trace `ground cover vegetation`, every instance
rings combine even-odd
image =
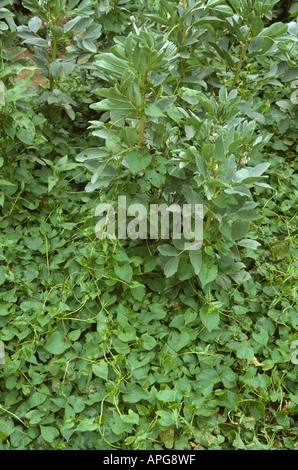
[[[0,439],[1,450],[20,449],[230,450],[297,449],[297,356],[292,347],[297,337],[297,205],[298,3],[273,0],[138,0],[22,0],[0,0]],[[129,204],[201,204],[204,208],[204,238],[200,250],[185,250],[183,239],[99,239],[95,234],[97,205],[116,202],[119,195],[126,196]]]

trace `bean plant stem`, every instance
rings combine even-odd
[[[150,54],[149,62],[144,76],[140,84],[141,100],[140,116],[139,133],[139,143],[144,146],[145,140],[146,115],[145,112],[146,97],[147,79],[150,72],[151,65],[152,61],[152,58]]]
[[[181,58],[180,65],[181,74],[181,78],[184,79],[185,77],[185,59],[183,58]],[[182,36],[182,45],[185,43],[187,34],[187,28],[185,24],[183,25]],[[187,7],[186,0],[182,0],[183,11],[185,12]]]
[[[237,85],[239,77],[239,74],[243,66],[244,60],[250,43],[251,37],[251,28],[249,28],[247,32],[246,39],[244,44],[242,48],[242,52],[241,53],[240,58],[235,71],[234,80],[232,85],[232,89],[234,89]]]
[[[146,121],[145,110],[145,82],[143,81],[140,88],[141,94],[141,114],[139,128],[139,142],[142,146],[144,143],[144,137]]]

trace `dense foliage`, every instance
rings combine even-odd
[[[273,0],[142,0],[135,2],[128,0],[0,0],[0,364],[0,423],[0,449],[180,449],[295,449],[297,445],[297,370],[291,348],[297,337],[297,203],[298,3]],[[199,204],[204,206],[204,235],[201,249],[185,250],[185,239],[99,239],[95,234],[97,204],[114,202],[123,194],[133,204]]]

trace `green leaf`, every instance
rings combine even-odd
[[[171,19],[164,16],[156,15],[157,14],[146,13],[145,16],[149,18],[153,21],[157,22],[158,24],[169,25],[167,26],[171,25]]]
[[[81,330],[79,329],[75,329],[77,330],[73,330],[69,333],[68,334],[68,339],[71,341],[77,341],[79,338],[81,334]]]
[[[143,334],[140,338],[141,342],[143,348],[147,350],[153,350],[155,347],[157,343],[157,342],[154,337],[149,335],[146,333],[147,334]]]
[[[165,111],[169,117],[179,125],[181,121],[182,117],[182,115],[179,110],[175,105],[172,105],[171,108],[165,110]]]
[[[118,333],[118,337],[121,341],[126,342],[136,341],[137,337],[136,336],[136,329],[132,326],[128,324],[126,324],[123,326],[123,330],[125,331],[121,331]]]
[[[88,39],[93,40],[97,39],[101,35],[102,29],[102,25],[100,24],[91,24],[86,30],[84,33],[83,38],[84,40]]]
[[[50,69],[51,75],[52,75],[54,79],[56,79],[62,71],[63,67],[62,62],[58,60],[56,60],[50,64]]]
[[[34,136],[33,132],[22,128],[17,132],[17,136],[20,141],[27,145],[32,145],[34,142]]]
[[[220,315],[218,311],[218,310],[211,308],[204,307],[200,309],[199,314],[202,322],[209,332],[213,331],[213,330],[217,329],[220,321]]]
[[[164,267],[164,272],[166,276],[166,277],[170,277],[174,275],[177,272],[179,263],[179,258],[177,255],[176,257],[170,258],[167,262]]]
[[[130,409],[128,412],[128,415],[120,415],[122,420],[124,423],[133,424],[139,424],[140,417],[139,416],[137,413]]]
[[[57,176],[49,176],[48,179],[48,192],[50,192],[59,180],[59,177]]]
[[[30,409],[38,406],[45,402],[45,399],[46,401],[48,395],[43,393],[35,392],[30,396],[29,400],[29,404],[28,405]]]
[[[68,349],[71,345],[70,341],[65,340],[65,336],[63,332],[61,331],[55,331],[57,332],[52,333],[49,338],[47,338],[44,348],[49,352],[54,355],[59,355],[64,353],[66,349]]]
[[[190,336],[186,331],[182,331],[180,334],[175,332],[172,337],[170,341],[169,340],[169,344],[174,350],[174,351],[178,352],[182,349],[189,344],[190,340]]]
[[[282,80],[286,82],[291,81],[297,79],[298,75],[298,65],[297,67],[293,67],[289,68],[283,77]],[[1,85],[1,81],[0,83]],[[1,101],[0,103],[1,105]]]
[[[68,21],[64,26],[64,33],[66,33],[68,32],[75,27],[75,26],[80,20],[81,18],[82,17],[78,16]]]
[[[242,238],[247,234],[249,227],[249,222],[237,222],[232,225],[231,235],[233,240],[238,240]]]
[[[40,427],[41,431],[41,435],[44,440],[49,443],[52,444],[57,437],[59,436],[59,432],[57,428],[50,426],[45,426],[41,425]]]
[[[233,11],[230,6],[226,5],[225,2],[220,1],[216,0],[209,0],[207,3],[207,7],[211,9],[219,12],[226,15],[231,16],[233,15]]]
[[[202,284],[202,288],[203,288],[208,284],[212,282],[216,279],[218,270],[217,271],[217,266],[213,266],[209,268],[204,264],[203,264],[199,272],[198,276]]]
[[[238,245],[239,245],[243,247],[248,248],[254,250],[256,250],[261,244],[255,240],[249,239],[244,239],[240,241],[239,240]]]
[[[127,263],[126,263],[122,266],[116,265],[114,268],[115,274],[122,280],[128,283],[130,283],[132,279],[133,273],[132,267]]]
[[[220,22],[221,24],[224,20],[221,19],[214,16],[204,16],[204,17],[197,20],[192,23],[192,26],[199,26],[207,24],[210,25],[214,25],[215,27],[219,25]]]
[[[79,423],[76,429],[76,432],[80,434],[81,433],[86,433],[94,431],[98,428],[98,422],[97,424],[94,420],[94,418],[85,418]]]
[[[167,389],[159,391],[157,394],[157,399],[163,402],[167,403],[174,402],[176,399],[177,390],[172,390],[168,388]]]
[[[230,290],[231,286],[231,281],[228,276],[224,275],[218,275],[216,278],[216,283],[225,290],[228,291]]]
[[[158,246],[158,250],[162,256],[168,256],[173,257],[171,256],[176,256],[179,252],[176,248],[170,245],[166,244]]]
[[[265,404],[260,401],[252,400],[254,401],[249,401],[248,406],[250,414],[254,419],[258,421],[264,419],[266,412]]]
[[[5,186],[15,186],[15,184],[10,182],[10,181],[2,179],[0,179],[0,185]]]
[[[202,265],[202,252],[199,250],[190,250],[189,253],[189,257],[194,270],[195,274],[198,275],[201,269]]]
[[[62,66],[65,76],[66,76],[70,75],[72,71],[73,71],[76,66],[77,65],[73,63],[65,60],[63,61],[62,62]]]
[[[234,67],[236,62],[230,54],[225,50],[220,47],[219,46],[218,44],[210,42],[210,43],[218,53],[224,60],[229,67],[232,68]]]
[[[92,40],[83,38],[82,43],[84,47],[84,48],[93,53],[95,53],[97,52],[97,48],[95,44]]]
[[[115,56],[114,54],[110,53],[104,53],[99,56],[99,60],[95,61],[94,66],[99,69],[106,73],[111,75],[119,79],[121,79],[122,76],[125,70],[127,69],[128,63],[127,61]]]
[[[33,238],[28,237],[24,237],[24,240],[27,247],[31,250],[37,250],[41,248],[44,243],[44,239],[40,237],[31,237]]]
[[[126,155],[126,159],[130,169],[133,174],[135,174],[145,169],[151,162],[152,157],[150,153],[148,152],[144,152],[141,150],[139,150],[134,149],[129,151]]]
[[[159,107],[152,103],[151,103],[145,106],[145,112],[148,116],[153,117],[160,117],[164,116],[164,114]]]
[[[6,22],[2,21],[0,21],[0,31],[3,30],[1,31],[5,31],[9,29],[9,28]]]
[[[90,108],[98,111],[102,110],[117,111],[125,113],[134,112],[136,113],[134,106],[130,103],[127,97],[123,94],[116,88],[110,88],[106,89],[102,88],[96,92],[99,95],[107,98],[98,103],[94,103],[90,105]]]
[[[133,281],[131,286],[130,287],[131,292],[135,300],[142,300],[144,297],[146,293],[146,289],[144,285],[136,281]]]
[[[92,371],[96,377],[99,377],[105,380],[107,380],[109,371],[107,362],[103,360],[100,360],[99,363],[96,363],[92,364]]]
[[[256,36],[263,31],[264,25],[263,21],[258,17],[256,17],[251,20],[251,27],[253,35]]]
[[[109,154],[106,149],[94,148],[89,148],[81,152],[76,156],[76,160],[80,162],[84,162],[86,160],[90,159],[100,160],[104,160]]]
[[[165,180],[165,176],[154,169],[152,168],[147,168],[145,171],[145,175],[153,186],[154,186],[157,188],[159,188],[164,184]]]
[[[214,153],[215,162],[221,162],[224,160],[225,156],[225,151],[223,141],[221,136],[218,136],[215,142]]]
[[[0,8],[0,18],[9,18],[14,17],[14,13],[9,11],[8,9],[4,8]],[[2,0],[0,3],[0,7],[1,7],[10,3],[8,0],[4,0],[4,3]]]
[[[10,305],[8,304],[3,304],[1,305],[0,303],[0,317],[2,316],[6,316],[10,315],[10,307],[9,309]]]
[[[124,141],[128,146],[129,148],[133,147],[138,143],[139,139],[139,135],[136,129],[132,129],[131,127],[125,127],[122,132],[121,135]]]
[[[255,341],[263,346],[266,346],[268,342],[269,338],[269,336],[266,330],[265,329],[261,329],[259,333],[254,332],[253,331],[252,336]]]
[[[238,347],[236,351],[236,354],[239,359],[245,359],[251,361],[253,361],[254,357],[254,351],[253,349],[247,341],[243,341]]]
[[[195,157],[196,164],[199,171],[206,179],[208,175],[208,168],[205,160],[195,148],[196,147],[190,147],[189,150]]]
[[[128,382],[126,385],[126,392],[127,393],[123,392],[123,401],[127,403],[137,403],[142,400],[148,400],[148,392],[143,388],[136,384],[132,382]]]
[[[42,25],[42,20],[37,16],[31,17],[28,23],[29,30],[35,33],[37,33],[40,28]]]
[[[267,38],[267,37],[271,38],[283,35],[284,34],[288,31],[288,25],[285,24],[280,22],[277,22],[266,28],[257,36],[259,37],[263,37]]]

